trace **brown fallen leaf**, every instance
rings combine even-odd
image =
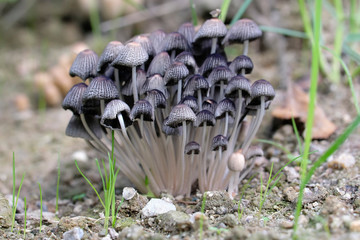
[[[308,111],[309,97],[307,93],[303,91],[301,87],[296,84],[290,83],[286,92],[281,100],[282,105],[275,108],[272,112],[273,117],[286,120],[290,120],[292,117],[299,120],[305,124],[307,119]],[[322,108],[316,105],[314,115],[314,122],[312,132],[312,139],[325,139],[335,132],[336,128],[335,124],[330,121],[326,116]]]

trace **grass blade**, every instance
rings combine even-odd
[[[284,28],[268,26],[264,25],[260,25],[262,26],[259,26],[262,31],[277,33],[287,36],[298,38],[308,39],[309,38],[307,34],[303,32],[298,31]]]
[[[239,9],[230,23],[230,25],[232,25],[241,18],[244,13],[250,4],[251,4],[252,0],[245,0],[244,2]]]
[[[41,232],[42,226],[42,221],[43,207],[42,194],[42,190],[41,185],[42,184],[38,183],[40,195],[40,221],[39,225],[40,224],[39,228],[39,232]]]
[[[221,8],[221,12],[219,17],[222,22],[225,22],[228,10],[231,3],[231,0],[223,0]]]
[[[191,10],[192,22],[194,26],[197,26],[198,24],[198,20],[195,6],[194,1],[195,0],[190,0],[190,6]]]
[[[26,222],[27,218],[27,208],[26,201],[26,197],[24,197],[24,227],[23,232],[24,230],[23,236],[25,240],[26,238],[26,228],[27,220]]]

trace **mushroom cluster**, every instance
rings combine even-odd
[[[183,23],[176,32],[166,33],[160,30],[134,37],[124,44],[118,41],[109,42],[100,57],[92,50],[85,50],[79,53],[71,66],[70,75],[80,77],[84,82],[73,86],[63,101],[63,108],[71,110],[73,114],[66,130],[67,136],[84,138],[94,149],[106,155],[110,152],[114,143],[114,153],[121,171],[141,192],[146,193],[149,189],[156,195],[166,192],[175,196],[184,195],[189,196],[195,186],[202,192],[209,190],[228,190],[232,196],[237,193],[240,180],[246,176],[254,165],[255,159],[263,153],[249,146],[259,128],[265,112],[275,95],[275,91],[270,83],[263,79],[252,82],[246,77],[253,69],[253,62],[247,55],[250,42],[260,37],[262,33],[258,26],[250,19],[241,19],[228,29],[216,15],[202,24],[198,30],[190,23]],[[243,54],[229,62],[223,48],[230,44],[243,44]],[[149,186],[144,186],[147,178]]]

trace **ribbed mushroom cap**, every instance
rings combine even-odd
[[[83,95],[83,103],[84,103],[89,100],[110,100],[114,99],[119,98],[119,95],[116,87],[114,83],[111,79],[104,76],[99,76],[95,78],[94,78],[89,85]]]
[[[244,69],[245,69],[245,74],[250,74],[252,71],[254,66],[252,61],[248,56],[244,55],[239,55],[241,56],[236,57],[231,63],[229,67],[231,71],[232,71],[237,75],[241,74],[241,70]]]
[[[228,160],[228,166],[229,170],[236,172],[239,172],[243,170],[245,166],[245,158],[241,151],[241,150],[238,151],[231,154],[229,159]]]
[[[195,34],[195,29],[193,24],[189,22],[185,22],[187,23],[183,23],[179,28],[177,32],[178,32],[184,36],[187,41],[189,45],[190,46],[194,38]]]
[[[138,35],[131,39],[129,42],[136,42],[140,43],[140,44],[150,57],[155,55],[155,51],[151,42],[148,36],[144,35]]]
[[[86,90],[88,86],[84,83],[78,83],[71,88],[65,97],[62,103],[62,105],[63,109],[67,110],[68,109],[72,111],[73,113],[78,115],[81,113],[82,107],[82,99],[83,95]]]
[[[159,108],[165,108],[166,106],[166,98],[164,94],[160,90],[156,89],[152,89],[152,90],[146,92],[146,95],[145,100],[149,101],[153,107],[154,109]]]
[[[149,38],[151,42],[154,49],[156,55],[157,54],[159,53],[163,50],[161,50],[163,42],[166,36],[166,34],[165,32],[161,30],[159,30],[152,32],[149,36]]]
[[[190,107],[193,111],[195,113],[197,112],[199,108],[197,104],[197,98],[196,98],[192,96],[187,96],[183,98],[180,102],[181,104],[185,104]]]
[[[161,51],[165,51],[169,52],[175,50],[177,54],[183,51],[188,51],[190,48],[187,41],[183,35],[177,32],[173,32],[168,34],[167,34],[163,42],[161,49]]]
[[[262,95],[263,97],[264,95],[267,108],[270,102],[275,96],[275,91],[271,84],[267,81],[263,79],[261,79],[256,81],[251,85],[251,100],[247,107],[251,108],[260,105],[260,99]]]
[[[139,67],[136,71],[136,82],[138,93],[139,91],[142,95],[141,90],[143,86],[146,81],[146,75],[145,71],[140,68]],[[133,94],[132,78],[131,78],[127,80],[125,84],[121,89],[122,94],[126,96],[132,96]]]
[[[177,84],[177,82],[181,79],[183,79],[189,75],[189,72],[187,68],[183,63],[179,62],[174,62],[174,63],[170,65],[170,66],[167,70],[164,77],[164,81],[166,86],[169,86]]]
[[[240,19],[232,25],[222,42],[223,46],[225,44],[238,43],[242,43],[247,40],[252,41],[262,36],[262,32],[261,30],[255,22],[249,19]]]
[[[130,111],[130,107],[124,102],[118,99],[113,99],[115,100],[110,101],[106,106],[100,122],[102,126],[109,128],[113,130],[117,129],[121,129],[121,127],[117,117],[120,113],[122,115],[126,127],[132,124],[132,122],[129,117]]]
[[[79,116],[77,115],[73,115],[70,120],[64,133],[68,136],[76,138],[81,138],[87,140],[93,140],[92,138],[86,130]],[[97,119],[94,117],[90,115],[85,115],[85,118],[87,123],[89,127],[98,138],[101,138],[102,134],[102,130]]]
[[[115,60],[119,53],[121,48],[124,46],[121,42],[117,41],[112,41],[108,43],[100,57],[97,66],[97,70],[98,72],[102,72],[106,70],[107,66]]]
[[[220,100],[219,104],[218,104],[214,114],[216,119],[222,118],[225,117],[225,116],[226,111],[229,115],[230,116],[234,117],[236,109],[235,110],[235,105],[233,101],[227,98],[226,98],[221,101]]]
[[[220,19],[216,18],[212,18],[207,20],[203,23],[198,31],[195,35],[193,42],[195,42],[202,38],[221,38],[225,36],[227,32],[227,29],[225,25]]]
[[[162,92],[167,99],[168,95],[168,92],[166,88],[165,83],[161,75],[157,74],[155,74],[147,78],[140,91],[141,94],[145,94],[144,93],[153,89],[156,89]]]
[[[176,62],[182,62],[188,69],[190,74],[194,74],[196,71],[198,67],[195,60],[194,56],[189,52],[184,51],[177,55],[175,59],[173,60]]]
[[[198,142],[192,141],[190,142],[185,145],[184,152],[189,155],[192,154],[199,154],[200,152],[200,144],[196,143]]]
[[[213,54],[212,54],[207,57],[202,65],[199,70],[199,73],[205,77],[209,77],[208,76],[214,68],[218,67],[219,66],[227,66],[227,61],[225,57],[220,54],[215,53]]]
[[[243,76],[242,75],[239,75],[235,76],[229,81],[227,86],[225,90],[225,95],[226,97],[237,98],[239,94],[239,90],[243,91],[242,92],[242,96],[246,98],[250,96],[251,92],[251,84],[249,80]]]
[[[181,125],[185,120],[187,124],[189,122],[193,122],[196,120],[196,116],[195,114],[190,107],[185,104],[179,104],[175,106],[174,106],[171,111],[167,120],[168,121],[164,121],[165,125],[172,127],[177,127]]]
[[[143,120],[146,121],[153,121],[154,119],[153,110],[153,106],[146,100],[140,100],[138,101],[137,101],[131,110],[130,115],[130,119],[134,121],[136,119],[141,117],[142,114],[143,116]]]
[[[171,127],[166,125],[166,124],[168,121],[168,117],[164,119],[162,126],[162,132],[168,136],[174,135],[175,136],[181,135],[182,131],[182,127],[181,125],[177,127]]]
[[[213,99],[209,99],[211,98],[204,100],[202,104],[202,108],[203,110],[207,110],[214,114],[217,106],[217,102]]]
[[[225,151],[227,149],[228,141],[227,137],[223,135],[218,135],[214,137],[212,141],[211,147],[212,151],[216,151],[220,149],[223,151]]]
[[[208,82],[203,76],[199,74],[195,74],[187,81],[183,94],[183,96],[192,96],[196,95],[198,90],[201,90],[202,94],[205,95],[209,87],[209,83]]]
[[[133,67],[141,65],[148,60],[149,57],[146,51],[141,45],[140,43],[134,42],[129,42],[120,50],[119,54],[115,60],[111,63],[112,66],[117,67],[125,66],[129,67]]]
[[[169,54],[166,52],[160,52],[154,57],[149,66],[147,71],[147,75],[148,77],[151,76],[155,74],[159,74],[163,77],[164,76],[166,71],[171,64],[171,62]]]
[[[235,74],[226,66],[219,66],[213,69],[208,77],[208,80],[210,87],[219,82],[222,81],[225,83],[227,83]]]
[[[79,76],[84,81],[88,78],[97,76],[96,75],[96,68],[98,60],[98,55],[93,51],[89,49],[88,49],[81,51],[76,57],[70,69],[69,73],[71,77]]]
[[[200,127],[204,125],[206,123],[207,126],[215,126],[216,121],[213,113],[207,110],[203,110],[199,112],[198,112],[196,116],[196,120],[194,124],[195,127]]]
[[[246,152],[246,154],[245,155],[247,160],[248,160],[254,157],[260,157],[264,156],[264,152],[263,151],[259,146],[253,146],[255,145],[251,146],[250,146]]]

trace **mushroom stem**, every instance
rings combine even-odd
[[[137,84],[136,77],[136,66],[133,66],[132,69],[132,80],[133,94],[134,102],[135,104],[138,100]]]
[[[130,142],[130,140],[126,131],[126,129],[124,121],[122,114],[118,114],[117,117],[120,124],[121,130],[125,138],[126,137]]]
[[[176,50],[172,50],[171,53],[170,60],[172,64],[176,56]]]
[[[106,100],[102,99],[100,101],[100,107],[101,115],[103,115],[105,107],[105,101]]]
[[[238,93],[239,97],[238,98],[239,100],[238,107],[234,123],[233,128],[231,132],[230,138],[233,138],[235,134],[235,131],[237,128],[238,127],[241,114],[243,101],[242,96],[242,92],[239,88]]]
[[[185,164],[185,154],[184,150],[186,143],[186,131],[187,133],[186,126],[186,121],[183,121],[182,124],[183,131],[183,135],[181,149],[181,156],[180,169],[181,173],[180,184],[180,189],[182,189],[184,184]]]
[[[228,112],[226,112],[225,115],[225,119],[224,134],[222,135],[227,136],[228,128],[228,123],[229,119]]]
[[[109,151],[108,147],[95,135],[88,125],[86,121],[85,117],[83,113],[81,113],[80,116],[81,121],[84,127],[87,132],[93,139],[102,149],[104,152],[108,153]]]
[[[178,79],[178,83],[177,98],[177,103],[179,103],[181,99],[182,87],[182,79],[180,79],[179,81]]]
[[[224,81],[220,81],[220,91],[219,100],[222,100],[224,96],[224,90],[225,86],[224,85]]]
[[[201,91],[199,88],[197,91],[197,99],[199,110],[200,112],[202,109],[202,98]]]
[[[248,55],[248,52],[249,40],[245,40],[243,44],[243,55]]]
[[[189,182],[187,187],[188,187],[186,194],[187,197],[190,197],[191,192],[192,180],[193,172],[191,166],[193,166],[194,160],[194,154],[192,151],[191,155],[190,164],[187,173],[187,178]]]
[[[115,84],[118,90],[119,95],[119,99],[122,100],[123,100],[123,97],[121,92],[121,88],[119,76],[119,71],[116,67],[114,71],[115,79]]]
[[[212,41],[211,50],[210,54],[214,54],[216,51],[217,42],[218,38],[212,38]]]

